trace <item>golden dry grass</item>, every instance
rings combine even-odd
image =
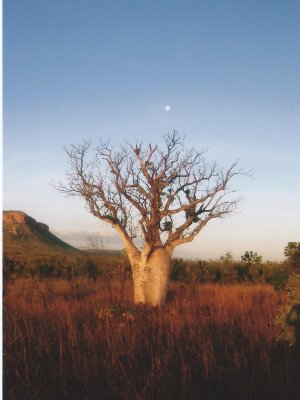
[[[195,288],[172,284],[168,301],[164,307],[155,309],[133,306],[131,284],[126,286],[122,303],[119,294],[119,286],[116,282],[110,294],[102,281],[91,283],[85,280],[69,282],[64,280],[49,280],[37,283],[32,280],[17,280],[5,286],[4,307],[4,389],[5,399],[83,399],[154,399],[293,399],[294,383],[293,351],[288,345],[277,341],[279,327],[274,324],[276,310],[283,300],[283,295],[267,285],[201,285]]]

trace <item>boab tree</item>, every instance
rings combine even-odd
[[[66,183],[59,184],[58,189],[69,196],[79,196],[84,198],[91,213],[100,220],[112,225],[120,236],[127,251],[132,270],[134,287],[134,303],[157,305],[162,304],[166,296],[168,285],[172,252],[177,246],[192,241],[210,220],[227,216],[235,210],[238,199],[227,198],[230,192],[229,183],[234,176],[244,172],[236,169],[237,161],[224,171],[215,164],[209,164],[204,158],[204,153],[194,149],[188,150],[184,147],[184,139],[175,132],[164,137],[164,146],[151,145],[145,146],[141,143],[133,145],[128,144],[116,149],[107,142],[100,141],[90,157],[91,143],[87,142],[77,146],[73,145],[66,149],[70,166],[66,176]],[[140,249],[135,239],[139,236],[143,238],[143,243]]]

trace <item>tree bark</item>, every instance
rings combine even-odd
[[[144,304],[154,306],[159,306],[163,304],[167,294],[169,283],[171,260],[171,256],[167,250],[163,247],[159,247],[150,253],[146,260],[141,259],[138,264],[132,265],[134,290],[134,304]]]
[[[145,288],[144,287],[145,275],[144,266],[139,263],[138,265],[132,266],[133,274],[134,297],[134,303],[137,304],[146,304]]]
[[[171,262],[171,258],[169,254],[165,248],[161,247],[153,251],[148,258],[145,269],[145,291],[146,303],[153,306],[159,306],[163,304],[165,300],[167,293],[169,285],[170,268]]]

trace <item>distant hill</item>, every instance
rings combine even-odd
[[[45,224],[37,221],[22,211],[3,211],[3,249],[6,256],[21,258],[36,257],[42,258],[46,257],[63,256],[71,255],[76,256],[82,254],[82,252],[63,241],[49,231],[49,227]]]
[[[118,250],[100,249],[85,249],[81,251],[83,251],[88,254],[92,256],[105,256],[116,257],[120,257],[122,254],[122,250]]]

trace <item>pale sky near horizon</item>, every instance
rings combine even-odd
[[[87,235],[101,233],[105,247],[122,247],[111,228],[103,226],[86,211],[84,204],[80,199],[66,198],[51,187],[50,182],[62,179],[67,166],[67,160],[63,147],[90,137],[96,142],[98,137],[109,138],[115,143],[140,140],[160,144],[163,135],[175,129],[186,136],[186,147],[207,148],[207,158],[226,166],[239,157],[241,166],[254,170],[254,179],[238,178],[233,184],[243,198],[238,213],[225,220],[211,222],[191,244],[180,247],[177,255],[195,258],[216,258],[230,250],[237,260],[247,250],[256,251],[266,259],[281,260],[286,242],[300,240],[300,159],[299,155],[300,55],[300,2],[292,0],[201,1],[91,0],[3,0],[4,96],[4,182],[3,209],[17,209],[50,226],[50,230],[71,244],[82,246],[88,245]]]

